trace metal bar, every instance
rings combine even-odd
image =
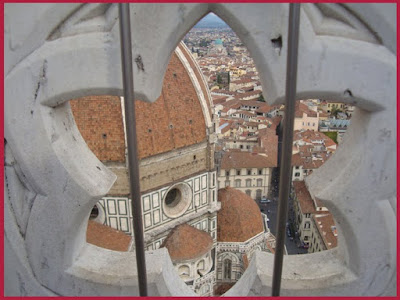
[[[300,3],[290,3],[289,14],[288,39],[287,67],[286,82],[286,89],[285,116],[283,131],[282,159],[281,161],[279,191],[279,198],[277,222],[277,228],[276,249],[274,259],[274,264],[272,286],[272,296],[279,296],[280,292],[281,281],[283,262],[285,232],[288,207],[288,200],[291,183],[291,167],[292,149],[296,94],[297,68],[297,61],[299,32],[300,10]]]
[[[145,260],[143,228],[142,216],[141,199],[139,178],[139,167],[137,153],[137,142],[135,116],[133,76],[132,63],[132,53],[130,23],[130,14],[129,3],[119,3],[119,18],[121,46],[121,55],[123,79],[124,98],[125,106],[128,157],[129,171],[130,189],[132,201],[133,229],[134,233],[139,289],[140,296],[147,296],[147,280]]]

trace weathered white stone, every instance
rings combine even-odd
[[[89,210],[112,186],[115,176],[90,152],[75,125],[67,100],[85,95],[122,93],[121,68],[116,4],[5,4],[5,138],[7,142],[6,160],[12,155],[15,167],[4,168],[11,191],[6,190],[5,227],[6,295],[139,295],[133,253],[119,253],[85,244],[85,232]],[[285,256],[284,260],[281,295],[360,295],[396,295],[396,63],[396,8],[394,4],[372,4],[346,4],[347,12],[334,5],[329,8],[309,7],[301,11],[297,98],[316,98],[341,101],[358,106],[342,145],[329,161],[306,179],[310,192],[324,201],[337,220],[340,245],[335,250],[299,256]],[[171,53],[187,31],[207,12],[212,11],[222,17],[235,31],[248,48],[259,72],[266,99],[271,103],[283,103],[285,86],[288,4],[210,4],[131,4],[135,89],[136,97],[153,102],[160,94],[163,78]],[[178,278],[165,251],[159,250],[147,254],[149,295],[194,295]],[[226,295],[270,295],[273,257],[265,253],[257,253],[243,276]],[[316,29],[322,22],[334,18],[333,26]],[[281,50],[271,40],[280,37],[283,41]],[[358,39],[352,39],[358,29],[360,34]],[[32,204],[27,211],[25,201]]]

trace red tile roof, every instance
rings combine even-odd
[[[218,220],[217,225],[217,238],[218,242],[244,242],[260,233],[264,231],[263,222],[260,210],[256,202],[246,194],[236,189],[229,187],[218,190],[218,199],[221,203],[221,208],[217,215]]]
[[[130,242],[132,237],[123,232],[110,227],[91,220],[89,220],[86,235],[86,241],[91,244],[104,248],[116,251],[124,252],[128,251]]]
[[[318,230],[322,238],[327,249],[329,249],[333,248],[337,246],[337,232],[334,219],[333,218],[332,214],[328,212],[322,215],[315,215],[314,214],[313,219]]]
[[[296,196],[300,205],[301,211],[303,214],[308,213],[315,213],[316,211],[312,198],[306,186],[304,181],[293,181],[293,184]]]
[[[303,113],[306,113],[308,117],[317,117],[317,112],[314,111],[308,108],[309,107],[305,104],[300,102],[301,101],[296,101],[295,108],[295,117],[297,118],[301,118],[303,117]]]
[[[221,169],[242,168],[260,168],[277,167],[277,151],[268,153],[269,154],[263,153],[253,153],[245,151],[228,151],[223,154],[221,165]]]
[[[172,261],[174,262],[179,261],[191,260],[200,257],[206,253],[211,250],[213,244],[213,240],[211,236],[206,232],[195,228],[187,224],[183,224],[175,227],[168,235],[164,241],[161,246],[167,248]]]

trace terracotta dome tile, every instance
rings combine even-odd
[[[195,228],[187,224],[183,224],[175,227],[168,235],[161,246],[167,248],[171,258],[173,262],[178,261],[182,261],[194,259],[199,257],[205,254],[211,250],[213,244],[213,240],[211,236],[206,232]]]
[[[218,213],[217,218],[218,218],[217,227],[217,238],[218,242],[244,242],[260,233],[264,231],[263,222],[260,209],[254,200],[244,193],[236,189],[229,187],[218,190],[218,199],[221,203],[221,209]]]

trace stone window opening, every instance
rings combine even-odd
[[[91,211],[89,219],[90,218],[92,220],[97,218],[99,215],[99,210],[96,204]]]
[[[223,268],[224,272],[223,271],[224,275],[223,278],[226,279],[231,279],[232,265],[232,261],[230,259],[226,259],[224,260],[224,264]]]
[[[251,179],[247,179],[246,182],[246,187],[251,187],[251,182],[252,180]]]
[[[166,193],[162,202],[162,207],[164,212],[167,216],[171,218],[175,218],[180,216],[184,214],[189,207],[191,203],[192,199],[192,190],[190,186],[186,183],[181,182],[171,187]]]
[[[175,189],[170,190],[167,195],[165,199],[165,204],[169,207],[175,207],[180,201],[182,196],[180,191],[178,189],[174,188]]]
[[[242,180],[239,179],[235,180],[235,187],[241,187],[241,181]]]

